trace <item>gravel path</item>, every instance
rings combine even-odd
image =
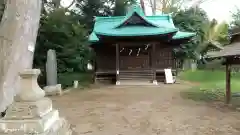
[[[240,112],[234,112],[229,110],[221,111],[218,109],[211,107],[205,103],[201,103],[189,100],[182,99],[180,96],[180,92],[188,87],[180,84],[175,84],[173,85],[163,85],[159,87],[106,87],[98,89],[82,91],[72,91],[72,92],[60,97],[53,97],[54,107],[60,109],[60,114],[66,118],[69,122],[75,126],[75,131],[80,135],[240,135]]]

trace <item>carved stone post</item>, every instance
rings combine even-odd
[[[41,71],[37,69],[27,69],[20,73],[21,81],[21,91],[16,97],[15,101],[8,109],[4,118],[0,120],[0,134],[5,135],[14,135],[12,134],[23,135],[30,134],[34,135],[38,134],[45,135],[71,135],[72,132],[68,123],[64,119],[59,117],[59,111],[52,108],[52,103],[51,99],[44,97],[45,93],[39,86],[37,82],[37,78]]]
[[[62,93],[62,89],[61,84],[57,84],[57,61],[56,54],[55,50],[49,49],[51,50],[48,50],[47,54],[46,71],[47,82],[47,86],[43,88],[46,93],[47,96],[57,95],[61,95]]]
[[[120,59],[119,56],[120,58],[119,49],[119,44],[116,44],[116,85],[120,85],[120,82],[119,73],[120,75],[119,70],[119,65],[120,61],[119,63]]]
[[[56,86],[57,84],[57,61],[56,54],[55,50],[50,49],[49,51],[48,49],[47,56],[46,68],[47,84],[49,86]]]
[[[151,54],[152,66],[153,77],[152,81],[153,79],[153,84],[156,85],[158,85],[158,83],[156,79],[156,57],[155,59],[156,55],[156,45],[154,42],[152,45],[152,56]]]

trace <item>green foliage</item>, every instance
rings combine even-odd
[[[4,2],[6,1],[3,0],[1,1],[0,2],[0,18],[1,20],[5,7],[5,3]]]
[[[116,16],[124,16],[127,10],[128,6],[135,3],[135,0],[113,0],[111,1],[115,2],[115,6],[113,11],[113,15]]]
[[[178,29],[179,27],[180,31],[183,31],[194,32],[197,34],[193,39],[193,40],[186,44],[182,45],[181,46],[181,47],[175,50],[177,57],[183,59],[187,58],[196,59],[198,58],[198,54],[197,49],[199,45],[203,42],[205,38],[204,38],[206,33],[204,28],[209,22],[206,12],[199,8],[195,9],[196,8],[189,8],[191,9],[183,10],[182,10],[176,13],[173,17],[174,23]]]
[[[107,16],[111,15],[111,10],[110,6],[113,6],[113,3],[106,3],[109,1],[105,0],[77,0],[76,6],[78,9],[78,13],[82,15],[81,16],[80,21],[85,23],[87,27],[88,28],[92,28],[94,23],[94,17],[97,16]]]
[[[58,74],[58,81],[60,84],[64,84],[64,88],[68,87],[72,87],[73,85],[73,81],[77,80],[78,82],[79,80],[79,85],[83,87],[85,87],[89,86],[92,81],[92,73],[82,72],[73,72],[71,73],[62,73]]]
[[[161,9],[162,13],[168,14],[171,13],[176,13],[184,7],[182,6],[190,1],[191,0],[156,0],[156,1],[161,3],[161,7],[158,7]]]
[[[228,39],[228,24],[225,22],[218,23],[214,18],[210,23],[206,25],[205,30],[205,43],[204,41],[201,47],[203,48],[208,46],[206,45],[213,44],[213,42],[218,42],[216,43],[221,44],[223,45],[228,43],[229,42]]]
[[[185,71],[181,73],[180,74],[180,78],[187,81],[196,82],[203,83],[210,82],[215,81],[213,82],[220,81],[221,81],[225,79],[225,73],[223,71],[217,70],[212,71],[210,70],[198,70],[196,71]]]
[[[197,34],[192,40],[192,41],[186,44],[181,45],[181,47],[176,49],[175,51],[178,58],[185,59],[187,59],[185,58],[197,60],[198,64],[205,64],[207,60],[203,59],[206,54],[206,48],[210,45],[219,45],[226,44],[229,42],[228,37],[228,24],[225,22],[218,24],[218,22],[214,19],[210,21],[207,16],[206,12],[199,8],[191,8],[186,10],[182,10],[176,13],[173,18],[176,26],[177,27],[182,31],[187,31],[194,32]]]
[[[188,43],[182,44],[181,44],[179,48],[175,48],[174,50],[175,56],[176,57],[183,61],[185,59],[193,59],[193,60],[197,59],[198,53],[197,55],[196,49],[198,44],[195,42],[196,40],[194,37],[193,40]]]
[[[204,29],[205,33],[204,40],[200,46],[198,48],[199,53],[203,55],[205,55],[206,54],[208,50],[207,49],[209,45],[215,46],[216,45],[220,46],[220,47],[224,45],[229,43],[228,34],[228,24],[225,22],[223,22],[219,24],[218,23],[214,18],[213,20],[209,22],[209,23],[205,25]]]
[[[73,12],[68,11],[67,13],[65,9],[58,9],[48,14],[43,16],[42,17],[40,23],[41,23],[37,40],[36,48],[34,56],[34,67],[40,68],[43,72],[43,76],[41,76],[40,81],[44,85],[45,77],[45,65],[48,49],[52,49],[56,50],[57,58],[58,69],[58,73],[85,72],[88,61],[92,59],[92,54],[90,49],[87,43],[87,39],[88,31],[80,24],[78,20],[78,16]]]
[[[229,26],[226,22],[223,22],[218,25],[217,26],[215,33],[216,31],[216,37],[215,41],[217,41],[222,44],[225,45],[229,43],[229,37],[228,39],[229,32],[228,34]]]
[[[240,27],[240,9],[236,9],[238,10],[232,14],[233,21],[231,23],[232,26],[235,27]]]
[[[195,9],[194,8],[190,8],[190,9],[180,11],[173,16],[174,22],[176,26],[177,27],[182,31],[196,32],[197,34],[196,39],[195,39],[197,44],[202,43],[200,42],[204,41],[204,37],[205,33],[204,29],[205,25],[209,23],[209,21],[206,12],[199,8]]]
[[[77,4],[76,5],[77,9],[76,12],[78,12],[81,16],[80,21],[84,23],[84,25],[85,23],[87,28],[92,29],[93,27],[94,21],[94,17],[97,16],[107,16],[120,15],[124,15],[127,9],[127,6],[131,4],[135,3],[135,0],[77,0]]]

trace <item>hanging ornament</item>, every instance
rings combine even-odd
[[[145,50],[147,50],[149,46],[149,44],[147,44],[145,48]]]
[[[129,56],[131,55],[132,51],[132,49],[130,49]]]
[[[139,55],[141,48],[138,48],[137,56],[139,56]]]
[[[125,49],[123,48],[119,51],[121,52]]]

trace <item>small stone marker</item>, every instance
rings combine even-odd
[[[77,89],[78,87],[78,83],[79,85],[78,81],[74,81],[74,89]]]
[[[45,93],[39,86],[37,82],[37,78],[40,74],[40,70],[36,69],[27,69],[20,74],[21,78],[21,91],[17,96],[14,103],[8,108],[5,117],[0,120],[0,135],[29,135],[27,134],[35,135],[71,135],[72,133],[70,126],[65,119],[59,117],[59,113],[58,110],[52,108],[52,103],[51,99],[44,97]]]

